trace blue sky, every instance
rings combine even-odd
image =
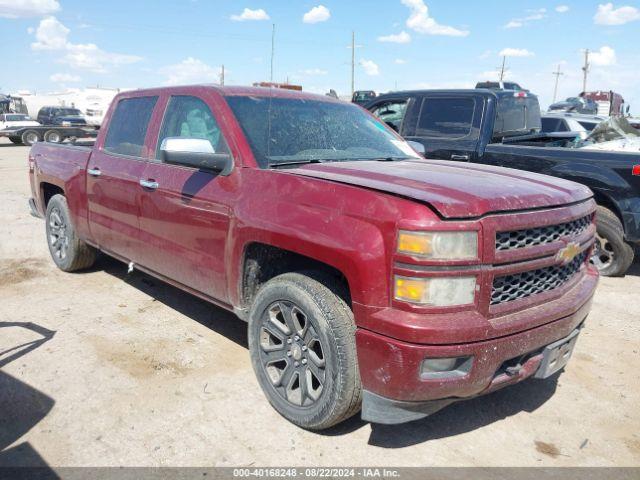
[[[564,74],[560,80],[558,98],[574,95],[581,91],[583,48],[594,50],[588,89],[612,89],[621,92],[636,114],[640,109],[640,1],[614,3],[591,1],[488,2],[419,0],[319,0],[151,0],[92,2],[73,0],[0,0],[0,41],[4,48],[0,90],[9,93],[24,89],[38,92],[59,91],[69,87],[100,86],[129,88],[181,83],[212,82],[218,79],[220,65],[225,64],[227,84],[247,84],[269,78],[272,23],[276,24],[274,80],[303,84],[304,89],[323,93],[332,88],[342,95],[350,92],[350,42],[352,29],[356,36],[356,88],[382,91],[413,88],[472,87],[477,80],[495,79],[501,52],[507,51],[507,76],[540,95],[543,107],[551,102],[555,71],[559,63]]]

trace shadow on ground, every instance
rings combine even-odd
[[[15,467],[38,467],[38,478],[59,478],[48,466],[46,462],[27,441],[8,448],[41,421],[51,410],[55,402],[52,398],[3,371],[0,371],[0,477],[7,473],[6,479],[12,477],[16,474],[20,477],[20,471],[6,470]],[[38,334],[39,338],[33,341],[22,343],[0,352],[0,368],[23,357],[53,338],[55,332],[46,329],[36,324],[28,322],[0,322],[0,331],[4,328],[22,328]]]
[[[373,424],[368,444],[389,448],[400,448],[431,440],[452,436],[477,429],[523,411],[532,412],[545,403],[555,392],[557,385],[557,375],[546,380],[529,380],[489,395],[451,405],[431,416],[424,419],[401,425],[383,425]],[[126,273],[126,265],[109,257],[102,255],[93,270],[102,270],[124,281],[160,302],[248,349],[246,323],[240,320],[233,314],[145,274],[140,272]],[[340,436],[362,428],[367,424],[357,416],[319,434],[329,436]]]

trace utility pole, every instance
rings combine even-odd
[[[503,58],[500,74],[500,79],[499,77],[500,82],[502,82],[504,77],[505,69],[506,55],[504,55]]]
[[[224,86],[225,82],[225,68],[223,63],[221,67],[220,80],[220,85],[223,86]]]
[[[585,57],[584,62],[584,66],[582,67],[583,73],[583,81],[582,92],[586,92],[587,78],[590,66],[589,61],[589,49],[586,49],[584,53]]]
[[[352,31],[351,54],[351,94],[352,98],[355,91],[355,35],[354,31]]]
[[[552,103],[556,102],[559,77],[565,74],[560,71],[561,64],[558,64],[557,70],[556,72],[552,72],[555,77],[555,83]]]
[[[275,40],[275,24],[276,23],[272,24],[272,31],[271,52],[270,73],[270,82],[273,82],[273,76],[274,60]]]

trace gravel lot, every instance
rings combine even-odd
[[[268,405],[255,380],[247,351],[246,324],[226,312],[138,272],[127,275],[125,265],[105,257],[89,272],[68,274],[58,271],[48,257],[43,222],[28,214],[27,147],[17,147],[0,138],[0,464],[68,466],[287,466],[291,465],[416,466],[551,466],[640,465],[640,266],[637,262],[625,278],[601,280],[592,312],[565,374],[547,381],[529,381],[482,398],[453,405],[430,418],[399,426],[370,425],[355,418],[323,434],[306,432],[286,422]]]

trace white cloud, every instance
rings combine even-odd
[[[367,75],[372,76],[376,76],[380,74],[379,66],[373,61],[371,60],[362,59],[359,63],[360,65],[364,70]]]
[[[330,18],[331,14],[329,9],[323,5],[319,5],[314,7],[303,15],[303,22],[306,23],[313,24],[326,21]]]
[[[252,10],[248,8],[244,8],[243,12],[239,15],[231,15],[231,19],[235,21],[252,21],[269,20],[270,18],[268,14],[267,14],[265,10],[261,9]]]
[[[640,9],[630,6],[623,6],[616,9],[612,3],[608,3],[606,4],[599,4],[596,14],[594,16],[594,23],[601,25],[622,25],[640,19]]]
[[[399,65],[406,64],[407,62],[406,60],[399,58],[398,58],[394,60],[394,63]]]
[[[546,17],[547,8],[539,8],[541,9],[527,10],[528,15],[520,18],[515,18],[506,23],[503,28],[508,29],[519,28],[524,26],[530,22],[542,20]]]
[[[310,69],[306,69],[302,71],[303,74],[309,76],[316,76],[327,75],[328,71],[321,69],[317,68],[314,68]]]
[[[409,8],[411,12],[409,17],[406,22],[406,25],[413,30],[423,34],[451,36],[467,36],[470,32],[466,30],[462,30],[449,26],[438,24],[434,18],[430,17],[428,9],[423,0],[401,0],[402,3]]]
[[[608,46],[603,46],[598,50],[590,53],[589,58],[590,63],[595,66],[606,66],[615,65],[617,61],[616,54],[614,49]]]
[[[491,57],[492,51],[493,50],[485,50],[483,53],[478,56],[478,59],[484,59],[489,58],[490,55]]]
[[[66,73],[57,73],[52,75],[48,78],[53,82],[58,83],[70,83],[79,82],[82,80],[79,76]]]
[[[41,20],[35,32],[36,42],[31,43],[31,48],[37,51],[44,50],[62,52],[60,61],[75,68],[89,70],[100,73],[106,73],[107,67],[134,63],[142,60],[138,56],[114,53],[104,51],[94,44],[75,44],[67,40],[70,30],[54,17],[50,16]]]
[[[66,48],[67,44],[67,37],[70,31],[67,27],[66,27],[53,16],[49,16],[41,20],[35,32],[36,41],[30,45],[33,50],[58,50]]]
[[[20,18],[37,16],[41,16],[53,13],[60,9],[60,3],[56,0],[0,0],[0,17],[9,18]]]
[[[168,65],[159,70],[160,74],[164,75],[166,79],[163,83],[166,85],[176,85],[200,83],[219,83],[220,69],[211,66],[198,59],[192,57],[188,57],[178,64]],[[225,68],[225,76],[230,72]]]
[[[555,7],[555,11],[559,13],[565,13],[569,11],[570,10],[569,6],[565,5],[559,5]]]
[[[527,50],[527,49],[510,48],[506,48],[501,51],[497,54],[501,57],[505,56],[510,57],[527,57],[534,56],[534,53]]]
[[[384,36],[379,36],[377,41],[383,42],[396,43],[403,44],[410,43],[411,37],[407,32],[403,30],[398,34],[392,34]]]

